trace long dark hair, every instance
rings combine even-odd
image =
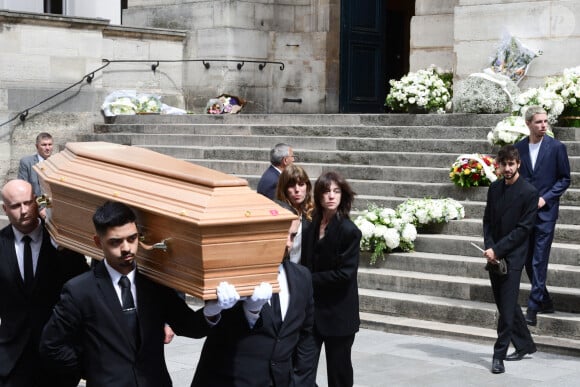
[[[349,214],[356,194],[345,179],[338,173],[334,171],[328,171],[319,176],[314,185],[314,198],[316,213],[320,216],[322,216],[323,209],[322,204],[322,197],[324,193],[329,191],[330,187],[333,181],[341,190],[341,199],[337,210],[338,216],[349,218]]]

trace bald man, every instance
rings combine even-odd
[[[48,319],[59,296],[62,286],[67,280],[89,269],[85,257],[69,250],[57,248],[40,219],[33,189],[29,182],[22,180],[11,180],[1,190],[3,208],[11,224],[0,230],[0,387],[57,386],[76,386],[79,380],[53,374],[47,369],[43,368],[38,355],[40,336],[44,325]]]

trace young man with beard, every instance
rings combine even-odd
[[[487,259],[490,279],[494,297],[499,314],[498,327],[498,338],[495,342],[491,373],[505,373],[504,360],[519,360],[528,354],[536,352],[536,347],[528,328],[518,300],[520,286],[521,272],[526,261],[530,237],[536,220],[538,197],[538,192],[534,187],[519,175],[520,159],[518,150],[513,145],[506,145],[498,153],[497,161],[503,178],[497,180],[489,187],[483,220],[484,250],[483,256]],[[507,272],[503,273],[498,267],[502,258],[507,266]],[[516,352],[506,355],[511,341]]]

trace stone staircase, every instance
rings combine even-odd
[[[119,116],[107,123],[96,125],[94,134],[82,137],[79,141],[106,141],[142,147],[245,178],[255,187],[261,174],[268,165],[269,149],[278,142],[286,142],[294,147],[298,162],[314,180],[323,170],[336,169],[349,180],[357,194],[355,208],[362,210],[370,203],[393,208],[408,198],[456,198],[465,206],[466,218],[443,225],[434,233],[421,233],[417,238],[415,251],[410,253],[393,253],[373,266],[369,265],[367,256],[362,258],[359,275],[362,326],[393,332],[457,338],[494,343],[497,314],[483,260],[469,242],[482,243],[481,224],[487,188],[459,189],[448,180],[449,167],[458,154],[475,152],[484,153],[494,152],[486,141],[487,133],[503,116],[494,115],[239,115],[202,116]],[[562,198],[559,221],[552,250],[548,282],[557,310],[556,314],[538,315],[538,325],[532,331],[540,349],[580,356],[580,128],[555,128],[556,137],[567,145],[572,169],[572,185]],[[525,303],[530,287],[525,273],[522,277],[521,304]]]

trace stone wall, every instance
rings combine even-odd
[[[414,71],[434,64],[443,68],[453,69],[456,81],[463,79],[472,73],[481,71],[489,65],[505,33],[517,38],[526,46],[532,49],[544,51],[542,55],[533,61],[526,76],[519,85],[522,90],[543,84],[546,77],[560,74],[564,68],[574,67],[580,64],[580,3],[572,0],[442,0],[437,2],[429,0],[416,0],[416,15],[412,21],[410,67]]]
[[[110,26],[106,20],[74,17],[63,17],[30,13],[0,11],[0,46],[2,50],[0,57],[0,123],[5,123],[22,111],[35,105],[52,95],[82,80],[84,76],[103,66],[102,59],[144,59],[157,58],[163,53],[177,59],[182,59],[184,33],[153,29],[140,29]],[[101,71],[96,72],[91,84],[84,81],[50,101],[31,109],[25,121],[15,120],[0,126],[0,184],[16,176],[19,158],[35,152],[34,141],[37,134],[42,131],[50,132],[55,140],[55,150],[61,149],[67,141],[76,141],[78,134],[91,132],[95,122],[102,122],[101,106],[106,95],[115,90],[128,89],[161,95],[163,103],[183,108],[182,82],[183,73],[182,64],[162,64],[154,74],[151,70],[151,63],[136,63],[130,64],[112,63]]]
[[[415,15],[412,19],[411,23],[410,62],[410,71],[415,71],[426,68],[433,64],[443,69],[452,70],[456,67],[454,51],[454,9],[460,0],[441,0],[437,1],[427,0],[416,0],[415,7]]]
[[[282,72],[279,65],[267,65],[261,72],[256,64],[248,63],[239,71],[234,63],[212,65],[208,70],[196,64],[189,65],[184,74],[184,88],[187,107],[193,110],[204,107],[208,99],[223,93],[238,95],[248,100],[245,112],[296,113],[338,112],[338,79],[335,71],[338,63],[338,35],[329,38],[330,26],[339,20],[330,21],[330,17],[338,17],[339,1],[327,0],[262,1],[258,0],[234,1],[215,0],[201,1],[175,0],[140,0],[129,2],[129,9],[123,13],[123,25],[158,27],[187,30],[188,37],[184,52],[185,58],[196,59],[209,58],[283,61],[286,67]],[[301,104],[283,102],[284,98],[303,99]]]

